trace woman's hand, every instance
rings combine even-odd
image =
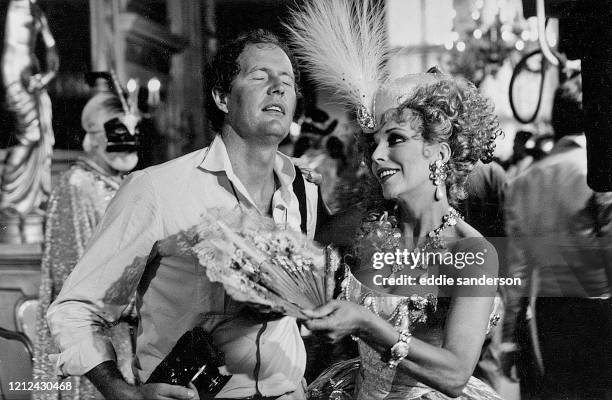
[[[363,331],[371,314],[362,306],[347,301],[339,300],[334,300],[314,310],[305,310],[304,313],[311,318],[305,322],[305,326],[312,331],[318,331],[333,342],[337,342],[346,336],[351,334],[356,335]]]

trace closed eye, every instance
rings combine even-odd
[[[259,70],[261,71],[256,71],[251,74],[251,79],[256,80],[263,80],[267,78],[267,74],[263,71]]]

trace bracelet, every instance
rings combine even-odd
[[[391,347],[390,352],[390,357],[388,362],[389,368],[395,368],[402,360],[408,356],[410,348],[410,344],[412,337],[409,331],[404,329],[399,332],[399,337],[397,342]]]

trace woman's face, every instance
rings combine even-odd
[[[397,199],[403,196],[413,197],[425,191],[433,193],[435,188],[429,178],[430,173],[429,166],[436,158],[438,144],[427,144],[421,134],[415,129],[417,121],[412,117],[403,122],[392,120],[386,121],[374,135],[374,150],[371,156],[372,163],[371,168],[372,172],[382,187],[384,199]]]

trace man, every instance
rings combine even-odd
[[[62,351],[57,362],[62,374],[85,374],[107,398],[160,398],[185,399],[197,396],[193,389],[163,384],[128,385],[117,371],[112,348],[98,331],[115,321],[126,306],[130,294],[137,289],[137,304],[140,320],[137,342],[135,370],[139,382],[146,382],[154,369],[169,352],[182,334],[199,325],[212,335],[215,346],[225,355],[226,369],[232,376],[216,398],[267,398],[300,399],[304,397],[301,384],[305,365],[305,351],[295,320],[289,317],[261,322],[244,316],[241,305],[231,301],[220,285],[209,282],[203,269],[195,260],[159,253],[155,242],[195,225],[203,213],[212,208],[219,208],[228,213],[239,213],[246,209],[269,215],[279,224],[295,230],[304,229],[311,238],[316,224],[317,188],[305,182],[306,201],[301,203],[291,187],[297,172],[288,158],[277,152],[277,147],[288,132],[296,105],[297,89],[297,71],[288,52],[275,36],[260,30],[240,37],[219,51],[210,70],[213,105],[211,119],[220,132],[208,147],[164,164],[131,174],[110,205],[86,252],[48,313],[48,320],[53,334]]]
[[[535,138],[533,132],[522,130],[516,132],[513,143],[513,151],[512,155],[505,163],[506,171],[507,169],[506,175],[508,179],[513,178],[517,176],[534,162],[534,157],[530,153],[535,147]]]
[[[90,80],[92,85],[95,77],[98,92],[86,103],[81,116],[82,126],[85,132],[82,145],[85,154],[69,170],[62,174],[52,193],[46,217],[46,229],[45,252],[41,266],[42,278],[39,293],[39,304],[37,310],[37,335],[34,348],[33,378],[37,389],[31,394],[34,400],[53,399],[92,399],[101,397],[95,389],[85,378],[74,377],[58,382],[54,363],[49,359],[49,355],[57,352],[45,319],[49,305],[57,296],[64,282],[82,255],[87,243],[110,201],[118,189],[123,176],[133,169],[138,161],[136,127],[138,119],[132,111],[124,109],[117,93],[113,93],[110,88],[110,73],[93,73]],[[130,332],[133,327],[129,322],[134,320],[131,306],[120,319],[121,323],[114,326],[108,333],[116,353],[118,367],[128,382],[135,382],[132,370],[133,348]],[[44,387],[47,382],[59,384],[53,387]],[[63,389],[59,389],[60,382]]]
[[[552,119],[557,142],[551,154],[530,167],[509,184],[506,195],[506,217],[509,240],[509,275],[523,279],[522,286],[509,288],[503,334],[507,350],[513,350],[516,317],[520,310],[521,297],[531,296],[530,307],[533,317],[530,323],[537,354],[544,371],[544,391],[541,395],[543,399],[604,399],[606,390],[611,390],[610,350],[612,309],[610,283],[612,264],[610,253],[612,230],[612,193],[595,193],[586,184],[587,163],[583,125],[581,81],[579,77],[563,83],[555,94]]]

